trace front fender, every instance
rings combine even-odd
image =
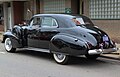
[[[22,46],[21,41],[18,37],[11,33],[13,32],[10,31],[8,31],[3,34],[3,38],[2,43],[4,43],[6,38],[10,38],[11,39],[13,48],[23,47]]]
[[[85,42],[81,40],[77,39],[76,41],[76,37],[75,37],[71,35],[63,34],[59,34],[57,35],[56,35],[51,39],[50,44],[50,49],[51,53],[58,53],[56,52],[64,53],[70,55],[78,55],[87,54],[87,46]]]

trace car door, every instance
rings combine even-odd
[[[49,48],[49,44],[52,37],[58,33],[60,32],[56,29],[58,29],[58,24],[55,18],[46,16],[44,16],[43,18],[42,16],[41,27],[37,36],[39,37],[39,40],[38,45],[41,49],[42,48],[48,49]]]
[[[39,39],[38,34],[40,30],[41,18],[42,17],[37,16],[39,17],[33,17],[30,22],[28,29],[28,47],[40,47],[38,45]]]

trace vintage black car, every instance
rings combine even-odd
[[[71,56],[75,56],[84,55],[89,59],[95,59],[101,55],[99,54],[105,53],[109,53],[117,51],[116,45],[115,44],[104,31],[101,30],[93,24],[89,18],[85,16],[81,15],[76,15],[58,14],[37,14],[32,17],[27,25],[24,26],[20,25],[15,25],[11,31],[10,30],[4,33],[2,42],[4,43],[6,51],[9,52],[15,52],[16,50],[16,48],[24,48],[30,50],[40,51],[43,52],[52,53],[55,61],[60,64],[64,64],[68,63]]]

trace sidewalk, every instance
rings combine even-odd
[[[107,58],[113,59],[120,60],[120,48],[120,44],[117,44],[117,48],[119,48],[119,50],[116,52],[114,52],[110,54],[103,54],[100,56]]]

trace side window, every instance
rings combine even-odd
[[[54,18],[50,17],[45,17],[42,19],[41,26],[44,27],[58,27],[58,23],[57,22]]]
[[[30,25],[31,26],[33,27],[31,28],[39,28],[41,24],[41,18],[39,17],[35,17],[31,20]]]

